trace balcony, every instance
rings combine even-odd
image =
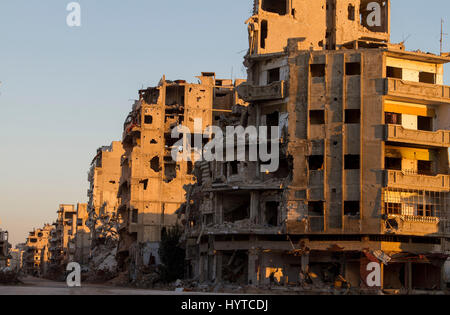
[[[406,143],[417,144],[429,146],[440,147],[450,147],[450,131],[444,130],[434,132],[417,130],[411,130],[403,128],[401,125],[386,125],[386,141]]]
[[[398,100],[414,100],[421,103],[450,104],[450,86],[437,85],[424,83],[413,82],[401,80],[402,79],[387,78],[385,82],[386,95],[391,96]]]
[[[282,99],[286,96],[285,89],[285,85],[286,87],[285,81],[278,81],[264,86],[257,86],[244,83],[238,86],[237,89],[240,98],[247,102],[261,101]]]
[[[406,174],[402,171],[390,170],[386,170],[386,186],[393,188],[416,189],[420,190],[424,189],[434,191],[449,191],[450,187],[450,175],[442,175],[430,176],[415,174]]]

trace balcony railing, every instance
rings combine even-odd
[[[252,85],[245,83],[242,84],[237,87],[237,91],[239,95],[244,101],[248,102],[259,101],[272,100],[283,99],[285,96],[285,81],[278,81],[264,86],[258,86]]]
[[[447,86],[431,84],[415,82],[400,80],[402,79],[387,78],[385,87],[386,89],[385,93],[390,96],[396,97],[402,99],[410,99],[435,103],[443,103],[450,104],[450,86]]]
[[[386,125],[386,141],[408,143],[425,145],[439,147],[450,147],[450,131],[442,130],[434,132],[417,130],[412,130],[406,129],[400,125]]]
[[[425,186],[427,190],[444,191],[448,191],[450,188],[450,175],[442,175],[430,176],[411,173],[406,173],[402,171],[390,170],[386,170],[386,186],[394,188],[417,189],[424,189]]]

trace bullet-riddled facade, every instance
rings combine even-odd
[[[448,255],[449,207],[450,88],[443,85],[443,67],[450,59],[442,56],[405,51],[403,46],[389,43],[390,1],[316,1],[296,0],[276,1],[255,1],[254,16],[248,20],[250,49],[245,59],[248,72],[248,82],[238,87],[239,96],[249,103],[246,126],[265,126],[279,128],[281,138],[269,140],[279,142],[280,155],[278,171],[260,173],[261,161],[210,163],[214,178],[209,181],[197,176],[197,183],[188,190],[189,201],[185,206],[187,237],[188,276],[206,281],[217,280],[259,285],[276,283],[306,288],[331,287],[413,290],[442,288],[442,267]],[[375,263],[375,272],[379,269],[380,277],[373,283],[368,280],[370,261]],[[197,164],[196,174],[201,174],[204,164]]]
[[[51,232],[50,245],[50,265],[56,268],[60,268],[69,262],[70,258],[74,255],[74,244],[71,249],[69,247],[70,241],[76,233],[76,210],[74,205],[69,205],[61,204],[57,212],[58,217],[56,222],[54,223],[55,229]]]
[[[88,192],[89,201],[88,208],[89,218],[87,224],[91,232],[92,248],[99,244],[103,244],[108,239],[118,240],[118,235],[117,226],[118,222],[117,217],[117,212],[119,204],[118,193],[119,184],[122,172],[121,169],[121,160],[124,153],[122,142],[116,141],[109,146],[102,147],[97,150],[97,154],[94,158],[89,173],[88,178],[90,185]]]
[[[120,181],[119,194],[121,201],[119,212],[122,221],[120,231],[121,238],[118,255],[120,261],[132,253],[143,253],[134,245],[145,244],[145,260],[151,260],[151,256],[157,259],[158,255],[157,250],[163,228],[175,225],[177,221],[176,211],[185,200],[183,186],[193,182],[193,162],[184,160],[177,162],[172,159],[172,150],[181,138],[172,138],[172,128],[182,125],[193,133],[197,132],[201,143],[205,141],[201,134],[206,127],[211,125],[224,114],[231,112],[231,107],[238,102],[234,87],[243,81],[221,80],[216,78],[214,73],[203,73],[198,84],[191,84],[184,81],[169,81],[163,78],[158,86],[140,91],[139,97],[125,123],[122,143],[125,151],[122,161],[122,176]]]

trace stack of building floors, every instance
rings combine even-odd
[[[413,291],[443,289],[443,265],[449,253],[449,207],[450,87],[443,86],[443,67],[450,59],[444,56],[405,51],[403,45],[390,43],[390,1],[341,0],[255,0],[254,14],[248,21],[250,49],[244,61],[248,71],[248,81],[237,88],[240,97],[249,104],[244,126],[278,127],[281,136],[268,141],[278,143],[280,154],[278,172],[265,172],[266,162],[248,158],[244,161],[197,163],[197,182],[188,188],[188,202],[179,210],[186,218],[187,275],[191,278],[214,282],[230,282],[254,285],[274,284],[307,288],[336,287]]]

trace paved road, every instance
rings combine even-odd
[[[132,289],[98,285],[84,285],[80,288],[68,288],[66,284],[61,282],[56,282],[43,279],[33,278],[21,279],[25,283],[17,286],[0,286],[0,295],[175,295],[182,295],[186,294],[195,295],[200,295],[205,293],[198,293],[190,292],[188,293],[168,291],[148,290]]]

